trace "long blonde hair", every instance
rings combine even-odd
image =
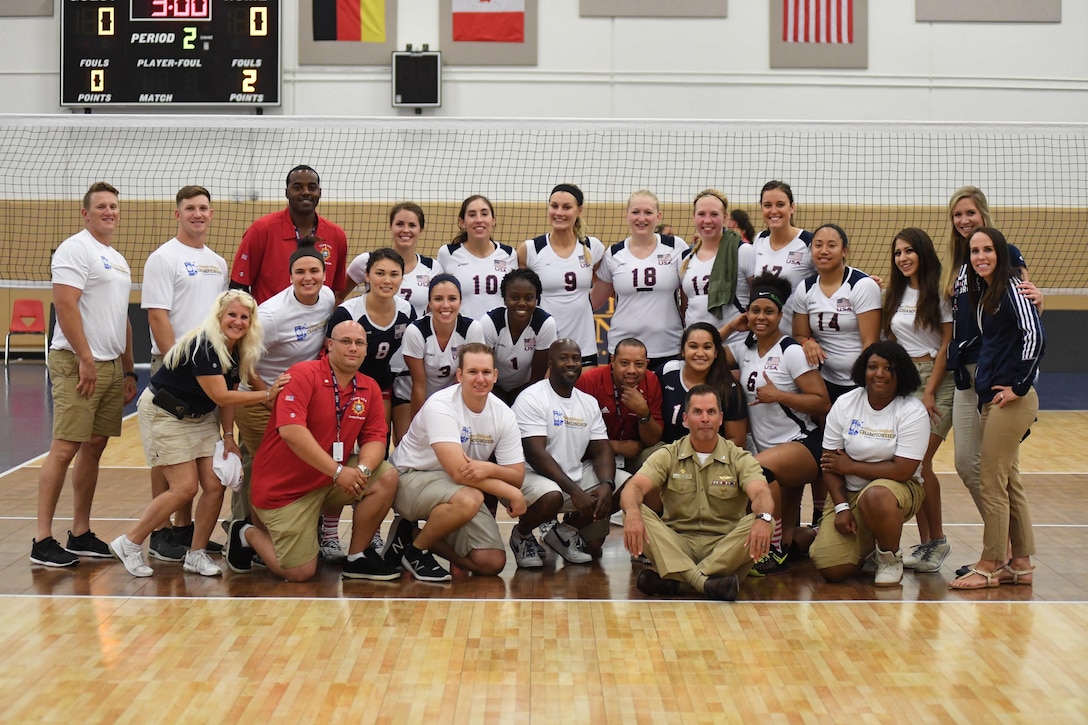
[[[946,296],[952,297],[955,281],[961,268],[968,262],[967,245],[967,240],[960,235],[953,222],[952,218],[955,207],[964,199],[969,199],[976,206],[983,221],[983,227],[994,227],[987,200],[982,190],[975,186],[968,185],[961,187],[954,192],[947,206],[947,213],[951,229],[946,259],[944,287]]]
[[[710,188],[702,190],[696,195],[693,201],[693,209],[700,199],[710,196],[717,198],[722,203],[723,209],[723,216],[728,210],[728,199],[724,193],[715,189]],[[684,275],[691,261],[698,252],[703,243],[702,238],[696,233],[690,252],[680,265],[680,276]]]
[[[237,342],[234,350],[241,380],[245,381],[255,376],[255,367],[263,351],[263,334],[258,318],[256,302],[250,294],[242,290],[235,289],[223,292],[216,299],[211,310],[200,326],[190,331],[177,340],[164,357],[164,365],[174,370],[191,360],[194,352],[205,341],[213,348],[224,372],[234,366],[236,361],[230,352],[221,325],[221,319],[227,307],[236,302],[242,304],[250,314],[250,325],[246,335]]]

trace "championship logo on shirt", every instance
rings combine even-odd
[[[106,256],[101,256],[100,258],[103,264],[105,270],[109,270],[113,268],[109,260]]]
[[[846,297],[836,298],[836,312],[848,312],[852,310],[852,306],[850,298]]]
[[[667,266],[671,264],[672,254],[670,253],[664,253],[656,255],[656,262],[658,266]]]
[[[307,339],[308,334],[308,330],[307,326],[303,325],[295,325],[294,330],[296,341],[303,341]]]
[[[503,273],[506,273],[507,269],[507,262],[500,260],[495,260],[494,263],[495,271]]]
[[[184,262],[184,267],[186,271],[188,276],[196,276],[199,274],[199,270],[197,264],[190,262]]]
[[[463,426],[460,435],[460,442],[463,444],[470,440],[471,436],[471,429],[466,426]]]
[[[863,423],[863,422],[856,419],[852,419],[851,423],[847,432],[847,435],[854,436],[858,435],[860,433]]]
[[[559,410],[553,410],[553,426],[558,427],[562,427],[564,424],[564,419],[563,412]]]
[[[798,266],[802,265],[804,257],[804,253],[800,251],[792,251],[787,254],[786,263],[787,265]]]
[[[780,364],[780,357],[768,357],[763,369],[766,371],[778,371]]]
[[[332,246],[326,242],[315,244],[315,249],[320,252],[325,263],[329,265],[332,254]]]

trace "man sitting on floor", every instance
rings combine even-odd
[[[773,524],[771,491],[759,465],[750,454],[718,435],[724,418],[719,394],[713,387],[703,384],[692,387],[686,399],[684,418],[689,434],[653,453],[640,470],[626,483],[621,494],[621,506],[625,513],[624,536],[626,548],[637,557],[644,549],[654,568],[642,570],[636,583],[639,590],[648,595],[679,594],[684,585],[715,600],[735,601],[740,579],[768,551]],[[660,489],[665,513],[660,517],[642,501],[652,489]],[[749,499],[754,513],[745,514]]]

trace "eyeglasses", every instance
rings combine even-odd
[[[343,338],[339,339],[333,338],[334,341],[346,347],[350,347],[355,346],[361,348],[366,347],[367,343],[366,339],[359,339]]]

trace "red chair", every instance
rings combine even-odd
[[[9,331],[5,340],[4,365],[8,365],[9,357],[10,339],[12,335],[42,335],[45,341],[45,361],[48,362],[48,356],[49,340],[43,302],[37,299],[18,299],[13,302],[13,311]],[[26,322],[29,318],[30,322]]]

